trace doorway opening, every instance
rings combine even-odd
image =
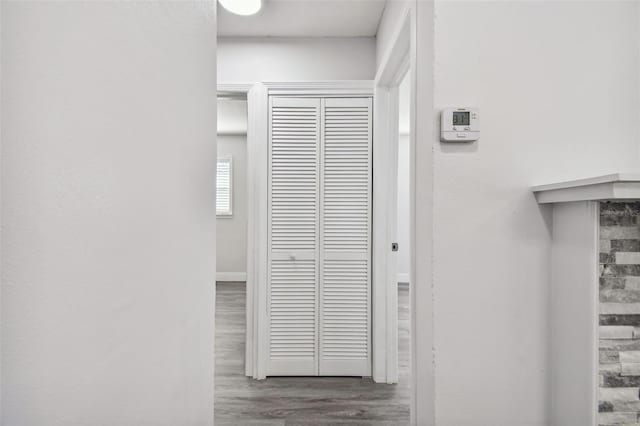
[[[247,98],[245,88],[236,86],[227,87],[219,86],[217,100],[217,164],[216,187],[216,296],[215,376],[216,397],[224,394],[223,389],[231,389],[237,386],[232,379],[244,377],[246,315],[245,306],[246,293],[247,237],[247,201]],[[224,405],[215,401],[216,406]]]
[[[290,69],[271,70],[262,78],[240,83],[227,83],[222,76],[219,92],[240,92],[249,93],[245,106],[249,119],[245,129],[245,171],[234,154],[229,162],[224,133],[220,136],[218,153],[222,171],[232,168],[233,216],[238,212],[238,172],[247,176],[246,275],[245,281],[223,274],[235,272],[225,267],[220,257],[230,254],[232,242],[218,243],[218,275],[216,311],[216,424],[329,424],[358,420],[370,424],[410,424],[410,404],[413,393],[410,349],[412,314],[411,266],[412,224],[410,211],[412,207],[410,115],[412,100],[410,93],[412,83],[409,68],[409,14],[407,10],[402,30],[396,36],[397,59],[388,63],[382,75],[354,83],[353,79],[343,79],[342,87],[336,88],[337,83],[309,77],[307,82],[293,77]],[[371,94],[373,126],[376,130],[372,143],[373,157],[373,188],[371,229],[372,239],[371,272],[372,362],[371,377],[288,376],[255,380],[260,361],[256,354],[261,328],[265,324],[257,314],[270,301],[259,296],[267,288],[252,278],[268,257],[261,255],[260,231],[252,228],[265,225],[269,218],[266,211],[260,212],[260,206],[267,208],[270,204],[257,201],[268,184],[253,185],[258,168],[263,166],[252,149],[264,150],[262,160],[268,160],[271,151],[269,111],[272,95],[284,98],[344,98],[345,87],[367,87]],[[242,56],[245,65],[250,66],[251,58],[243,55],[274,57],[273,46],[263,40],[240,40],[231,38],[222,42],[219,70]],[[317,40],[294,41],[297,59],[291,67],[300,66],[299,51],[307,49],[313,54],[319,48]],[[350,106],[338,106],[346,115],[338,117],[340,124],[359,125]],[[300,123],[299,113],[291,110],[292,103],[287,100],[286,112],[294,115],[279,120],[287,124]],[[277,52],[289,49],[289,40],[277,40]],[[384,194],[385,208],[378,209],[375,194]],[[218,218],[218,230],[230,223],[229,218]],[[310,107],[305,103],[303,112],[307,114]],[[353,152],[347,154],[347,158],[355,158]],[[236,241],[242,234],[234,233]],[[380,180],[387,184],[376,186]],[[351,292],[347,297],[358,297]],[[282,64],[289,59],[281,57]]]

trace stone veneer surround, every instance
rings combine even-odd
[[[599,334],[599,425],[640,425],[640,202],[601,202],[600,207],[600,284],[599,297],[600,303]]]

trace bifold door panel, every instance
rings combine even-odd
[[[269,358],[267,369],[268,375],[318,375],[318,315],[317,304],[318,296],[319,204],[320,111],[321,99],[287,98],[270,98],[270,163],[269,172],[270,203],[269,219],[270,223],[269,296],[268,306],[269,324]]]
[[[321,201],[320,294],[320,356],[319,375],[354,375],[365,376],[370,374],[370,282],[369,278],[370,262],[370,248],[371,152],[371,98],[329,98],[324,100],[322,159]]]
[[[267,312],[269,317],[267,375],[341,375],[366,376],[371,374],[370,262],[372,102],[370,98],[297,98],[271,97],[269,112],[269,266]]]

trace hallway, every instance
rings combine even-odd
[[[274,377],[259,382],[244,376],[245,320],[245,283],[218,282],[216,297],[216,340],[215,383],[215,424],[224,426],[239,425],[284,426],[333,426],[340,425],[401,426],[409,423],[409,288],[401,284],[398,291],[399,327],[399,385],[376,384],[369,379],[342,377]]]

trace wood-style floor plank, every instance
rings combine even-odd
[[[401,426],[409,423],[409,295],[407,286],[399,286],[399,385],[376,384],[369,378],[329,377],[273,377],[258,381],[244,376],[245,324],[245,283],[231,283],[217,282],[216,319],[215,402],[215,426],[365,426]]]

